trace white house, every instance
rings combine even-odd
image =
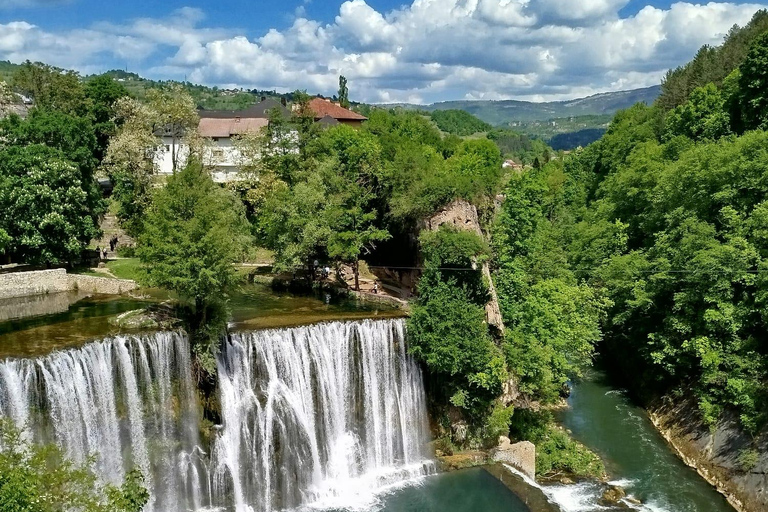
[[[255,133],[268,126],[271,112],[277,109],[288,119],[291,115],[285,102],[262,97],[261,101],[255,105],[246,109],[237,111],[207,110],[199,110],[199,121],[198,130],[200,135],[211,140],[213,144],[209,161],[203,162],[213,168],[213,179],[218,182],[225,182],[237,179],[241,155],[233,143],[233,138],[246,133]],[[183,166],[189,154],[189,148],[182,143],[183,133],[174,134],[173,127],[169,126],[158,133],[162,140],[162,145],[154,157],[160,174],[169,175],[173,173],[174,155],[179,166]],[[315,121],[324,126],[343,124],[359,128],[366,119],[364,116],[344,108],[329,100],[314,97],[310,102],[310,108],[315,112]],[[294,131],[287,137],[298,138],[298,134]]]
[[[212,141],[212,147],[207,165],[213,166],[213,176],[215,181],[224,182],[236,179],[239,168],[240,155],[233,143],[233,138],[246,133],[259,131],[268,126],[270,112],[274,109],[280,110],[288,118],[290,113],[284,104],[272,99],[262,98],[261,102],[247,109],[238,111],[204,110],[198,111],[200,117],[198,129],[200,135]],[[175,155],[178,165],[184,165],[190,150],[182,141],[182,134],[178,132],[174,138],[173,127],[168,126],[159,134],[163,142],[154,158],[161,175],[169,175],[173,173],[173,160]]]

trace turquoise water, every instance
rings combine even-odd
[[[474,468],[421,478],[418,483],[404,486],[378,497],[376,503],[364,508],[371,511],[382,512],[539,512],[530,510],[520,498],[511,491],[498,479],[483,468]]]
[[[569,399],[570,407],[560,413],[560,419],[566,428],[572,431],[574,437],[600,454],[605,461],[609,475],[630,493],[645,504],[637,509],[658,512],[734,512],[732,508],[722,496],[692,469],[686,466],[673,452],[651,423],[645,411],[631,402],[624,392],[614,389],[606,383],[602,375],[596,373],[588,379],[576,384]],[[586,486],[557,490],[565,495],[570,491],[572,508],[563,507],[565,511],[586,512],[600,509],[595,506],[594,490]]]

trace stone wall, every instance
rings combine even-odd
[[[65,269],[52,269],[48,270],[21,272],[13,272],[0,274],[0,299],[30,296],[71,291],[73,288]]]
[[[135,289],[139,286],[132,280],[108,278],[74,274],[69,275],[72,288],[82,293],[95,294],[119,295]]]
[[[137,285],[134,281],[73,274],[67,274],[66,269],[51,269],[47,270],[20,272],[13,272],[0,274],[0,299],[7,299],[76,291],[85,294],[121,294],[136,289]]]
[[[753,439],[739,428],[736,418],[726,416],[712,429],[702,421],[696,402],[692,398],[682,399],[667,398],[660,401],[649,409],[651,420],[663,436],[672,446],[683,461],[694,469],[728,499],[735,508],[742,512],[763,512],[768,510],[768,431]],[[759,454],[757,464],[751,468],[743,468],[739,461],[739,456],[743,450],[756,447]]]
[[[536,464],[536,452],[535,445],[528,441],[524,441],[512,444],[508,438],[503,436],[499,438],[499,446],[491,451],[491,460],[498,463],[507,464],[513,467],[532,480],[535,480]]]

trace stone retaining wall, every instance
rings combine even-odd
[[[31,296],[44,294],[65,292],[73,290],[73,286],[67,274],[65,269],[53,269],[48,270],[21,272],[16,272],[0,274],[0,299]]]
[[[0,299],[7,299],[73,291],[77,291],[87,294],[121,294],[136,289],[137,285],[134,281],[73,274],[67,274],[66,269],[52,269],[48,270],[21,272],[15,272],[0,274]]]
[[[74,274],[69,275],[72,288],[84,293],[93,294],[98,294],[119,295],[138,288],[137,282],[131,280],[108,278]]]

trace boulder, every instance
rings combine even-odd
[[[499,445],[491,451],[491,459],[492,461],[510,465],[531,479],[535,479],[535,456],[535,445],[529,441],[525,441],[512,444],[510,440],[504,436],[499,437]]]
[[[626,497],[626,493],[624,489],[620,487],[616,486],[609,486],[604,492],[599,502],[603,505],[609,506],[622,505],[622,500]]]

